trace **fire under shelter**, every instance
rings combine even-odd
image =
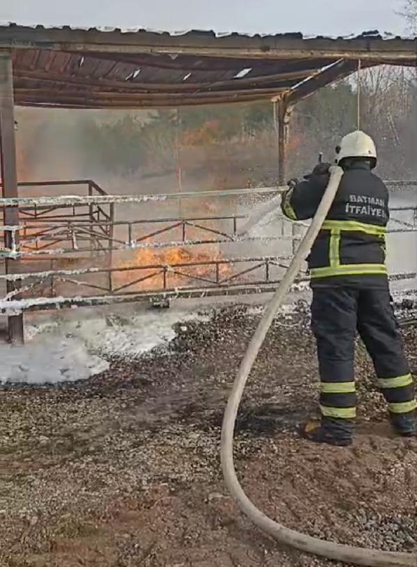
[[[47,28],[42,26],[26,27],[12,24],[0,27],[0,139],[4,252],[5,274],[8,298],[17,300],[21,296],[25,282],[18,278],[20,255],[16,252],[21,236],[22,211],[30,207],[57,208],[54,201],[21,198],[17,181],[14,106],[75,109],[148,109],[261,101],[271,101],[274,105],[278,136],[279,182],[284,183],[286,138],[291,112],[296,104],[322,87],[354,73],[358,70],[384,64],[415,67],[417,63],[417,40],[370,33],[351,38],[304,37],[298,33],[266,36],[250,36],[233,33],[220,35],[213,32],[190,31],[182,34],[158,33],[144,30]],[[2,309],[8,316],[10,340],[16,343],[23,342],[23,313]],[[89,185],[89,192],[85,200],[89,207],[115,204],[118,200],[102,194],[98,188]],[[61,198],[60,206],[74,207],[79,201]]]

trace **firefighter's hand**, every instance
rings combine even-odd
[[[318,163],[310,174],[304,176],[305,179],[308,180],[315,177],[316,179],[317,177],[321,178],[325,176],[328,177],[330,174],[331,163]]]
[[[291,178],[293,179],[289,180],[287,184],[290,189],[292,189],[297,186],[299,182],[297,178]]]
[[[315,175],[329,175],[330,171],[331,164],[329,163],[318,163],[313,170],[312,174]]]

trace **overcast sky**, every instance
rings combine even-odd
[[[178,31],[191,28],[256,33],[271,33],[299,31],[309,34],[341,35],[371,30],[388,31],[394,33],[405,33],[405,24],[396,12],[400,7],[403,0],[64,0],[0,0],[0,22],[11,22],[30,24],[85,26],[117,26],[132,27],[139,26],[170,31]]]

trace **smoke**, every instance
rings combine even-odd
[[[182,109],[177,113],[167,112],[85,111],[45,109],[17,109],[18,172],[20,181],[37,181],[93,179],[109,194],[141,194],[198,192],[277,185],[277,140],[271,104],[267,103],[253,112],[214,108],[198,109]],[[297,106],[293,114],[287,151],[288,177],[300,177],[314,166],[319,152],[323,151],[326,159],[332,162],[335,145],[342,135],[357,127],[357,103],[361,104],[361,127],[375,137],[380,155],[379,173],[384,177],[402,179],[417,175],[415,158],[417,111],[413,74],[384,68],[361,74],[360,89],[355,78],[324,89]],[[278,204],[262,205],[262,198],[245,199],[227,198],[219,196],[215,198],[172,198],[163,203],[146,203],[117,207],[115,220],[121,223],[128,221],[188,218],[249,216],[249,226],[240,220],[237,227],[244,232],[253,225],[248,241],[234,241],[220,246],[220,252],[227,258],[239,257],[290,256],[294,249],[292,238],[302,231],[276,214]],[[33,194],[85,194],[85,188],[55,186],[48,189],[39,187],[21,189],[22,196]],[[158,224],[135,224],[132,234],[134,240],[168,226],[169,222]],[[411,250],[415,243],[410,233],[405,241],[396,236],[389,245],[390,257],[398,257],[398,246]],[[113,254],[113,266],[140,260],[140,254],[129,252]],[[182,227],[146,240],[171,242],[182,239]],[[215,220],[209,225],[213,230],[227,235],[232,232],[231,220]],[[127,224],[115,228],[115,237],[122,243],[129,241]],[[188,247],[194,258],[207,257],[202,246]],[[209,234],[187,227],[189,238],[207,238]],[[405,270],[404,263],[396,260],[395,269]],[[394,188],[393,197],[401,192]],[[208,238],[216,239],[214,231]]]

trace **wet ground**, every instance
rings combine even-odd
[[[167,351],[158,351],[134,361],[114,358],[109,371],[86,382],[52,387],[4,387],[0,392],[0,565],[10,567],[149,567],[194,567],[315,566],[331,564],[281,547],[250,525],[228,496],[221,477],[218,453],[222,412],[239,363],[259,318],[259,311],[251,307],[221,308],[210,322],[194,321],[179,325],[179,334]],[[362,346],[358,346],[357,367],[360,401],[357,438],[352,448],[317,447],[297,438],[297,423],[315,409],[317,371],[314,346],[305,313],[276,320],[256,365],[242,405],[236,443],[236,466],[247,493],[262,510],[286,525],[309,534],[339,542],[392,550],[417,551],[417,441],[394,438],[385,422],[385,407],[375,386],[371,366]],[[403,332],[413,372],[417,375],[416,329],[408,327]]]

